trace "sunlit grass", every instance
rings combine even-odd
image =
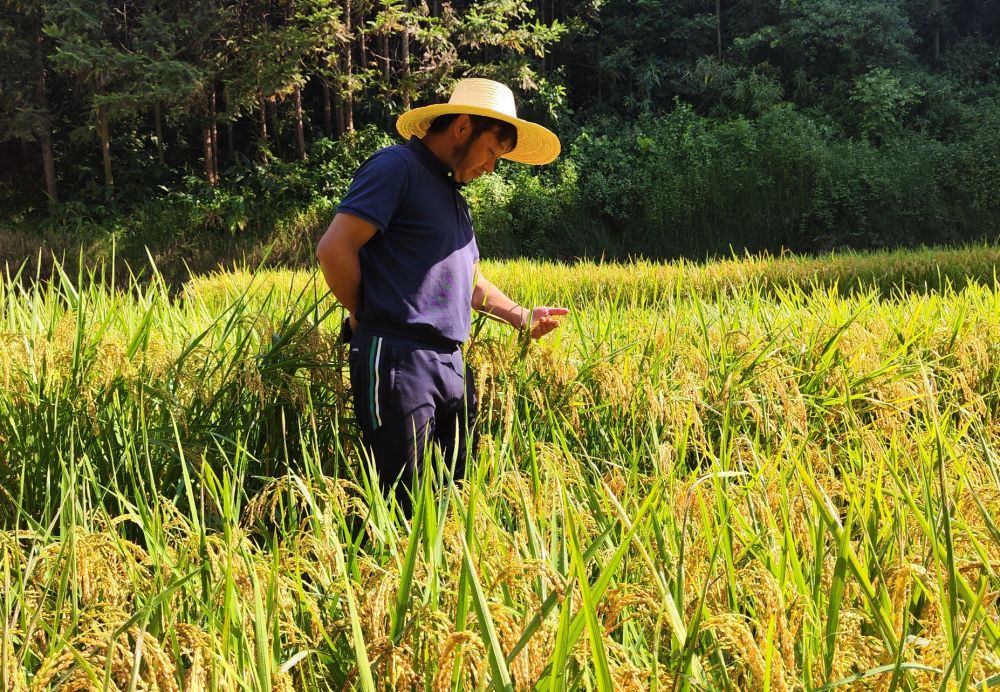
[[[313,275],[289,272],[220,274],[195,280],[178,297],[156,282],[112,292],[85,276],[25,288],[0,282],[0,552],[2,689],[309,689],[373,688],[804,689],[822,688],[935,689],[1000,684],[1000,424],[1000,287],[994,279],[995,249],[823,258],[751,258],[704,265],[540,265],[521,261],[486,266],[495,283],[529,303],[564,303],[573,310],[557,333],[530,345],[494,323],[477,321],[468,351],[480,391],[484,441],[466,482],[455,487],[440,464],[428,463],[410,522],[384,501],[370,478],[352,421],[342,347],[334,343],[341,313]]]

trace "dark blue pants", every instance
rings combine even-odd
[[[415,479],[419,479],[426,446],[436,444],[441,448],[445,465],[452,469],[456,481],[464,476],[467,455],[475,453],[476,442],[475,425],[477,403],[473,375],[465,366],[461,349],[457,347],[435,346],[396,336],[379,336],[359,328],[352,338],[349,358],[351,382],[356,418],[361,430],[363,442],[372,451],[382,491],[388,497],[393,488],[398,502],[408,517],[412,512],[411,493]]]

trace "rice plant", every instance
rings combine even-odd
[[[341,310],[307,272],[237,272],[200,277],[176,295],[154,278],[115,290],[94,273],[38,283],[11,276],[0,283],[0,580],[0,686],[4,689],[345,689],[806,689],[985,689],[1000,685],[1000,289],[995,277],[995,249],[971,249],[817,259],[751,257],[704,265],[550,265],[498,262],[486,270],[506,291],[534,304],[568,303],[573,312],[556,333],[532,344],[488,321],[477,321],[467,351],[480,390],[483,442],[465,481],[454,482],[441,458],[427,457],[410,520],[380,494],[353,422],[343,348],[335,340]]]

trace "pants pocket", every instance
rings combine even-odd
[[[368,370],[369,412],[372,430],[377,430],[382,427],[382,417],[385,395],[387,389],[389,369],[386,362],[390,359],[390,348],[386,346],[383,337],[372,337],[369,349],[367,366]]]
[[[398,347],[394,347],[390,349],[388,362],[387,383],[388,385],[387,390],[389,394],[394,395],[398,392],[398,377],[400,369],[400,363],[402,354]]]
[[[388,371],[386,364],[388,357],[388,347],[384,347],[383,340],[379,337],[355,338],[352,342],[348,357],[356,420],[364,432],[369,433],[378,430],[382,423],[382,404]]]

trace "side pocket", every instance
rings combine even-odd
[[[369,351],[368,363],[369,413],[372,430],[378,430],[382,424],[382,401],[386,383],[382,380],[387,374],[386,361],[389,357],[388,348],[384,348],[384,338],[372,336]]]
[[[363,358],[364,350],[360,343],[352,343],[349,348],[347,359],[351,390],[354,407],[354,416],[359,426],[363,431],[368,429],[370,418],[366,415],[368,393],[366,365]]]
[[[370,338],[366,336],[357,347],[352,346],[349,358],[351,365],[352,387],[354,392],[356,415],[359,422],[372,431],[378,431],[382,426],[387,410],[391,409],[396,386],[397,367],[400,357],[400,352],[381,337],[374,336]]]
[[[390,352],[388,382],[388,391],[394,395],[397,391],[398,374],[400,366],[401,353],[399,348],[393,347]]]

